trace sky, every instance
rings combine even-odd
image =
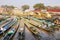
[[[44,3],[46,7],[47,6],[60,6],[60,0],[0,0],[0,6],[3,5],[12,5],[17,7],[21,7],[22,5],[27,4],[31,6],[32,6],[37,3]]]

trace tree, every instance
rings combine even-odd
[[[60,7],[58,6],[54,6],[53,9],[60,9]]]
[[[1,7],[5,8],[14,9],[15,7],[14,6],[2,5]]]
[[[11,14],[13,9],[16,7],[13,6],[4,5],[0,6],[3,7],[5,12],[9,14]]]
[[[39,3],[37,4],[36,4],[32,7],[35,9],[45,9],[45,7],[43,3]]]
[[[26,10],[29,9],[29,5],[23,5],[22,8],[24,12]]]

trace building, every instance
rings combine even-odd
[[[19,15],[19,16],[23,14],[23,13],[20,9],[16,8],[12,10],[12,14],[10,15]]]
[[[3,13],[4,9],[5,8],[0,7],[0,13]]]

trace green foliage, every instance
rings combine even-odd
[[[22,8],[24,12],[26,9],[29,9],[29,5],[23,5]]]
[[[35,9],[45,9],[45,7],[43,3],[39,3],[37,4],[36,4],[32,7]]]
[[[14,6],[2,5],[2,7],[6,8],[10,8],[14,9],[15,7]]]

